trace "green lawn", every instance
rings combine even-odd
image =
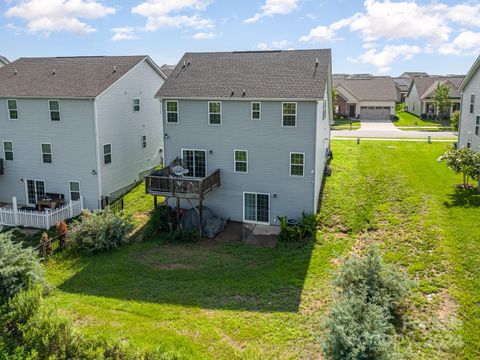
[[[412,114],[407,112],[397,112],[396,114],[399,118],[399,120],[393,122],[395,126],[400,127],[426,126],[434,126],[436,127],[441,126],[445,126],[434,120],[423,120],[415,115]]]
[[[460,179],[435,159],[445,150],[445,143],[381,142],[361,142],[333,141],[332,177],[327,179],[320,216],[323,226],[314,244],[302,247],[280,245],[275,249],[261,249],[235,244],[220,244],[210,241],[197,244],[162,245],[152,241],[127,245],[114,253],[69,258],[59,253],[46,264],[48,278],[58,288],[47,300],[73,319],[84,332],[115,337],[144,348],[154,348],[159,345],[182,352],[187,358],[231,359],[296,358],[318,358],[321,317],[331,302],[330,273],[343,255],[360,250],[369,242],[379,242],[386,259],[404,269],[419,282],[409,300],[407,321],[398,340],[405,359],[479,359],[480,352],[480,229],[477,225],[480,214],[480,195],[456,193],[454,186]]]
[[[361,125],[359,120],[355,119],[350,119],[335,117],[334,125],[332,126],[332,130],[349,130],[350,128],[350,122],[352,123],[351,126],[352,130],[354,130],[359,129]]]

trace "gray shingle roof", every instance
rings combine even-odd
[[[160,68],[164,74],[168,77],[173,71],[175,67],[175,65],[163,64]]]
[[[393,79],[389,77],[374,77],[369,79],[339,79],[334,82],[335,87],[342,85],[357,99],[361,101],[398,101],[398,93]]]
[[[158,92],[156,96],[167,98],[237,98],[290,99],[319,99],[323,97],[330,69],[331,53],[329,49],[316,50],[261,51],[237,52],[186,53]],[[318,58],[318,66],[315,65]]]
[[[93,56],[91,57],[64,57],[42,58],[21,58],[0,68],[0,97],[83,97],[92,98],[97,96],[119,79],[147,56]]]
[[[464,78],[464,76],[446,77],[426,77],[414,78],[411,86],[415,85],[420,99],[424,99],[433,97],[434,92],[439,83],[444,84],[448,84],[450,87],[450,96],[453,98],[459,98],[460,96],[458,89]]]

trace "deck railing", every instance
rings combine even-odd
[[[198,179],[190,178],[167,176],[160,176],[150,175],[145,177],[146,192],[153,195],[183,197],[184,198],[203,198],[208,193],[215,190],[216,188],[220,186],[220,169],[217,169],[207,177]]]

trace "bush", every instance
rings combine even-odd
[[[45,283],[43,270],[38,257],[34,250],[30,248],[23,248],[20,243],[13,243],[11,233],[0,233],[0,304],[6,302],[8,298],[12,297],[21,290],[28,289],[36,285]]]
[[[162,347],[152,352],[141,352],[116,342],[109,342],[102,338],[82,337],[75,329],[72,323],[46,307],[42,297],[42,289],[34,288],[28,291],[21,291],[0,309],[0,359],[87,359],[164,359],[182,359],[181,354],[166,352]]]
[[[451,127],[452,131],[457,132],[458,132],[459,129],[460,113],[459,111],[456,111],[452,114],[451,119]]]
[[[164,232],[173,231],[173,222],[172,211],[170,207],[166,205],[161,205],[152,211],[149,222],[144,228],[143,237],[145,239],[154,239],[158,237],[160,233]]]
[[[339,288],[341,293],[351,295],[358,298],[363,298],[364,303],[371,303],[379,306],[387,310],[389,315],[395,316],[401,313],[401,302],[412,286],[412,282],[407,278],[405,274],[390,266],[387,266],[383,261],[376,247],[369,247],[366,257],[353,257],[346,261],[344,265],[340,268],[334,279],[334,285]]]
[[[480,154],[468,148],[461,148],[457,150],[455,146],[451,146],[447,152],[446,152],[436,160],[440,162],[445,161],[447,166],[451,169],[456,173],[461,173],[463,177],[463,189],[470,189],[469,182],[470,179],[477,181],[479,180],[480,166]]]
[[[426,120],[429,116],[428,114],[424,113],[422,113],[420,117],[422,120]]]
[[[125,216],[120,212],[116,212],[108,208],[104,210],[98,210],[92,213],[87,212],[83,215],[81,220],[74,221],[73,226],[74,230],[71,233],[70,237],[72,246],[82,252],[87,253],[92,253],[102,251],[108,251],[118,248],[123,241],[125,241],[127,235],[133,228],[133,223],[131,217]]]
[[[350,296],[335,303],[331,311],[330,315],[324,323],[325,330],[328,330],[328,335],[322,343],[322,348],[327,359],[338,360],[381,359],[391,359],[395,358],[395,354],[394,331],[393,327],[386,319],[383,308],[374,304],[365,303],[362,299],[354,296]]]
[[[303,212],[302,216],[297,225],[289,225],[286,217],[278,217],[280,224],[280,229],[279,240],[286,242],[299,242],[305,239],[305,238],[309,238],[315,235],[318,225],[318,217],[314,214],[304,213]]]

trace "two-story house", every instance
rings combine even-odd
[[[186,53],[157,93],[162,105],[165,143],[165,165],[171,164],[178,157],[187,173],[175,175],[175,169],[161,177],[147,179],[147,191],[154,195],[183,198],[180,205],[186,207],[197,206],[198,202],[189,199],[198,199],[220,216],[234,221],[263,224],[278,224],[278,215],[296,219],[304,212],[317,212],[323,175],[330,146],[330,122],[332,114],[331,50],[300,50],[295,51],[259,51],[200,53]]]
[[[0,157],[3,163],[3,173],[0,177],[0,202],[9,203],[16,196],[19,205],[35,207],[38,201],[52,193],[68,202],[83,196],[85,206],[92,209],[98,208],[101,197],[119,194],[137,180],[141,175],[160,164],[162,156],[163,139],[160,107],[155,95],[165,78],[158,66],[147,56],[96,56],[90,57],[21,58],[0,68]]]
[[[460,90],[462,94],[461,115],[459,124],[458,143],[460,147],[465,147],[480,151],[480,56],[479,56],[468,73],[460,86]]]

